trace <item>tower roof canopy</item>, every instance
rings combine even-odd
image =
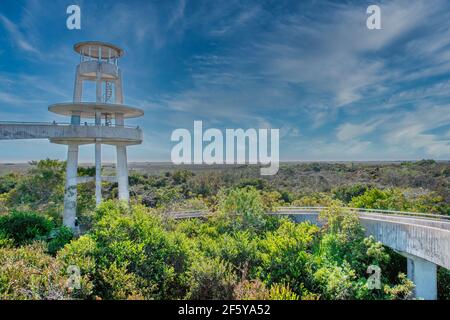
[[[100,47],[101,49],[101,59],[105,59],[112,58],[112,59],[119,58],[124,55],[124,50],[112,44],[107,43],[98,41],[84,41],[86,42],[81,42],[74,45],[74,49],[76,52],[88,57],[98,59],[100,55]]]

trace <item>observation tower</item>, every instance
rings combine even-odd
[[[139,129],[125,128],[124,119],[143,116],[143,111],[123,104],[122,73],[118,65],[119,58],[123,56],[124,52],[121,48],[107,43],[99,42],[82,42],[75,45],[74,50],[80,55],[80,64],[76,67],[73,103],[60,103],[49,106],[48,111],[70,117],[70,123],[74,131],[82,129],[83,135],[71,134],[65,134],[60,137],[50,138],[50,142],[68,145],[65,197],[64,202],[64,213],[63,218],[64,224],[75,229],[76,221],[76,213],[78,150],[81,144],[95,144],[95,186],[96,204],[100,203],[102,199],[101,186],[102,182],[101,169],[101,144],[115,145],[117,154],[116,172],[119,199],[129,201],[127,155],[127,146],[142,143],[142,135]],[[84,81],[94,81],[96,86],[96,102],[83,102],[83,85]],[[93,120],[93,123],[84,122],[85,119]],[[108,135],[103,134],[105,130],[109,131]]]
[[[125,119],[140,117],[144,114],[142,110],[123,104],[122,75],[118,62],[124,53],[122,49],[112,44],[94,41],[77,43],[73,48],[79,55],[80,61],[76,68],[73,102],[53,104],[48,107],[49,112],[69,117],[69,123],[22,123],[0,122],[0,139],[39,139],[48,138],[50,142],[68,146],[63,220],[63,224],[75,230],[77,229],[76,213],[77,207],[77,184],[95,179],[95,192],[97,205],[102,199],[101,180],[118,181],[118,196],[120,200],[129,201],[127,154],[127,146],[141,144],[143,139],[142,130],[138,127],[125,127]],[[95,145],[95,177],[77,177],[79,145],[91,144]],[[102,177],[101,144],[115,145],[117,154],[116,177]],[[95,101],[83,101],[83,85],[85,81],[95,81],[96,95]]]

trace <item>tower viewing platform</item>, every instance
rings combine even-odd
[[[112,44],[95,41],[80,42],[74,46],[75,52],[79,54],[80,61],[76,68],[73,101],[69,102],[53,104],[48,107],[49,111],[56,114],[69,117],[68,123],[10,122],[0,122],[0,140],[19,139],[48,139],[53,143],[68,145],[64,204],[63,223],[76,231],[77,227],[76,211],[77,207],[77,184],[94,179],[96,186],[96,201],[98,205],[102,201],[102,195],[101,184],[103,180],[118,182],[119,199],[129,201],[127,154],[127,146],[141,144],[143,139],[142,130],[138,127],[130,127],[125,125],[125,119],[141,117],[144,113],[141,109],[123,104],[122,74],[118,61],[124,54],[124,50]],[[95,176],[90,179],[80,179],[77,175],[79,145],[95,144]],[[115,145],[117,154],[116,177],[101,177],[101,144]],[[95,101],[83,101],[83,85],[85,81],[95,82],[96,92]]]

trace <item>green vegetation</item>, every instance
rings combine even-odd
[[[280,173],[286,180],[276,176],[264,179],[253,176],[253,167],[246,167],[239,170],[198,172],[182,170],[155,175],[136,172],[130,175],[132,206],[110,200],[117,194],[117,184],[104,182],[103,190],[106,200],[95,209],[93,184],[79,185],[79,212],[83,235],[74,238],[70,230],[61,226],[60,212],[63,198],[64,163],[46,160],[34,164],[27,174],[11,173],[0,177],[0,298],[7,299],[263,299],[300,300],[335,299],[409,299],[414,286],[404,275],[406,267],[404,259],[370,237],[366,238],[356,215],[340,210],[341,206],[417,211],[449,215],[448,193],[439,186],[450,182],[445,168],[431,161],[372,167],[322,164],[284,165]],[[325,224],[320,228],[309,223],[300,223],[264,214],[281,205],[328,206],[320,215]],[[431,171],[435,173],[436,182],[426,188],[415,183],[380,184],[395,176],[408,177],[411,171],[417,176]],[[165,213],[177,210],[207,210],[213,213],[208,218],[174,220]],[[446,299],[450,296],[450,276],[447,270],[439,269],[439,298]],[[368,284],[367,268],[372,265],[381,267],[381,289],[371,289]],[[322,178],[312,179],[308,185],[298,189],[295,183],[302,174],[316,176],[322,173]],[[75,266],[80,271],[79,286],[67,286],[71,279],[70,269]],[[345,177],[349,171],[354,176],[373,177],[365,181],[339,181],[338,177]],[[83,168],[79,174],[92,174],[91,168]],[[326,181],[326,189],[320,186]]]

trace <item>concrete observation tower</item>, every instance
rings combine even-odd
[[[77,184],[95,179],[96,190],[95,191],[97,205],[102,199],[101,186],[102,180],[118,181],[119,200],[129,201],[127,154],[127,146],[141,144],[143,139],[142,130],[138,127],[128,127],[124,124],[125,119],[143,116],[143,110],[123,105],[122,73],[118,65],[119,58],[123,56],[124,52],[121,48],[107,43],[93,41],[77,43],[73,49],[79,54],[80,61],[76,68],[73,102],[69,103],[60,103],[49,106],[48,111],[71,118],[69,123],[64,124],[56,123],[20,123],[4,122],[0,123],[0,139],[38,139],[47,138],[53,143],[68,145],[65,194],[64,203],[63,224],[76,230]],[[77,177],[79,145],[95,144],[95,177]],[[116,177],[101,177],[101,147],[102,143],[115,146],[117,154]],[[85,81],[94,81],[96,86],[96,100],[88,102],[83,100],[83,85]]]

